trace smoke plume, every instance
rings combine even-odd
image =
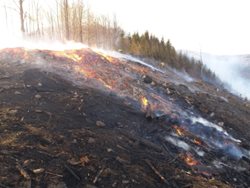
[[[205,53],[200,54],[191,52],[192,53],[188,52],[188,54],[197,59],[201,59],[202,58],[203,63],[217,75],[224,83],[230,87],[231,92],[240,96],[250,99],[250,56],[248,55],[217,55],[213,55]]]

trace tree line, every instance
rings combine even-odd
[[[55,0],[51,6],[44,6],[42,0],[14,0],[14,7],[19,14],[20,26],[20,30],[25,38],[46,39],[65,41],[72,40],[72,41],[84,43],[92,47],[96,47],[114,50],[119,50],[140,57],[144,57],[151,58],[170,66],[171,67],[185,72],[196,78],[202,79],[206,81],[219,83],[218,79],[214,73],[212,72],[200,61],[190,58],[184,54],[175,50],[175,49],[169,40],[160,39],[146,31],[144,34],[135,33],[131,34],[126,33],[123,29],[118,26],[115,16],[112,19],[106,16],[97,16],[84,4],[83,0]],[[6,20],[8,20],[8,15],[6,12]]]
[[[177,52],[169,40],[166,41],[162,38],[161,40],[157,37],[153,35],[146,31],[145,33],[140,35],[137,32],[131,35],[127,35],[123,32],[120,37],[120,43],[119,48],[128,53],[135,55],[135,56],[152,58],[156,60],[160,63],[166,64],[173,68],[178,70],[183,71],[196,78],[206,80],[204,81],[220,84],[219,80],[213,72],[209,69],[200,61],[193,58],[189,58],[188,56],[181,52]]]

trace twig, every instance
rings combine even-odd
[[[14,151],[2,150],[1,152],[0,150],[0,155],[14,155],[20,153],[16,151]]]
[[[178,159],[179,156],[178,155],[170,161],[167,163],[170,164],[174,162]]]
[[[30,180],[30,176],[28,174],[24,169],[18,162],[16,165],[16,167],[19,171],[20,173],[25,179]]]
[[[44,151],[38,151],[40,150],[36,151],[41,154],[46,155],[49,157],[54,158],[58,157],[56,156]]]
[[[137,141],[142,144],[157,151],[158,152],[163,152],[163,149],[159,146],[150,141],[145,139],[141,137],[138,137],[127,132],[119,130],[120,133],[125,136],[129,138],[130,139]]]
[[[164,141],[165,143],[165,139],[161,138],[163,137],[158,137],[162,142],[162,146],[164,150],[163,150],[165,154],[167,151],[167,155],[169,155],[173,158],[175,158],[175,156],[170,152],[168,148],[165,144]]]
[[[77,179],[79,181],[80,181],[80,177],[77,175],[75,173],[70,167],[65,164],[64,167],[69,171],[71,175]]]
[[[104,170],[104,168],[102,168],[98,173],[94,179],[93,182],[95,184],[100,176]]]
[[[150,167],[154,172],[164,183],[168,184],[168,182],[165,177],[163,177],[157,169],[152,165],[150,161],[146,159],[145,161]]]
[[[57,174],[47,171],[44,173],[52,175],[59,177],[63,177],[63,175]]]

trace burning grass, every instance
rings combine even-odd
[[[199,164],[199,162],[193,157],[191,153],[187,153],[183,155],[182,156],[183,161],[184,160],[187,165],[191,166],[195,166]]]
[[[141,100],[142,108],[145,109],[146,109],[149,104],[149,103],[146,97],[142,96],[140,100]]]
[[[186,133],[185,129],[176,125],[173,126],[173,127],[175,131],[178,136],[185,136],[185,131]]]
[[[200,146],[202,145],[202,143],[200,139],[196,138],[194,138],[193,141],[194,143]]]
[[[81,56],[77,54],[77,51],[54,51],[53,54],[59,57],[65,57],[69,59],[74,61],[75,62],[80,63],[83,59],[84,57]]]

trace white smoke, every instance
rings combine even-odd
[[[191,147],[185,142],[173,137],[167,136],[166,135],[165,140],[180,148],[184,149],[185,151],[189,151]]]
[[[47,40],[43,39],[39,40],[33,39],[24,39],[21,34],[17,33],[13,33],[12,35],[8,35],[2,31],[1,30],[0,37],[0,41],[1,41],[0,45],[0,49],[7,48],[14,48],[19,47],[29,49],[51,50],[55,50],[60,51],[67,50],[78,49],[87,48],[88,46],[84,44],[80,43],[77,43],[73,41],[68,41],[64,42],[52,40]]]
[[[243,76],[242,70],[246,69],[250,70],[250,59],[247,58],[248,55],[230,55],[226,56],[213,55],[205,53],[200,54],[192,52],[187,52],[187,55],[191,56],[199,60],[202,58],[203,63],[210,69],[225,83],[230,86],[233,93],[246,98],[250,99],[250,71],[248,76]]]
[[[164,73],[164,71],[150,64],[145,62],[138,58],[132,56],[132,55],[120,53],[115,51],[106,50],[98,48],[91,48],[95,51],[99,53],[102,53],[110,56],[113,57],[120,59],[124,59],[130,61],[134,61],[132,62],[138,63],[144,66],[149,68],[154,71],[158,71],[159,72]]]
[[[218,56],[220,57],[213,56],[215,57],[207,58],[203,59],[204,63],[213,71],[219,76],[222,81],[226,83],[232,87],[234,93],[239,94],[250,99],[250,80],[242,75],[241,68],[246,67],[246,69],[248,65],[244,62],[244,59],[240,56]]]

